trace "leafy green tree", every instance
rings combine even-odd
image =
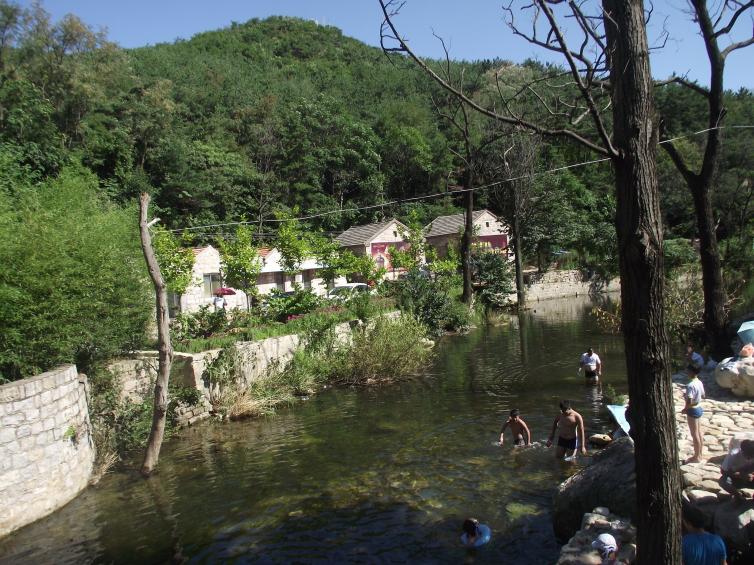
[[[0,368],[3,378],[12,380],[46,370],[63,363],[76,363],[80,370],[89,371],[95,363],[142,345],[153,305],[132,209],[117,209],[102,198],[98,190],[96,177],[81,167],[66,167],[58,177],[36,185],[27,180],[25,188],[17,185],[12,196],[6,189],[0,190],[0,235],[4,243],[0,250],[0,264],[18,267],[0,269]]]
[[[194,253],[169,231],[164,228],[156,228],[153,233],[152,244],[160,269],[168,290],[179,295],[184,294],[193,283],[193,268],[195,261]]]
[[[241,289],[245,292],[247,299],[247,310],[250,310],[252,297],[257,296],[257,281],[262,269],[262,261],[257,247],[253,242],[253,229],[246,225],[239,225],[236,230],[234,239],[219,239],[218,244],[220,249],[223,275],[226,284],[232,287]]]
[[[500,308],[508,304],[508,297],[515,291],[509,262],[506,256],[498,253],[485,252],[472,254],[472,263],[475,281],[479,287],[478,293],[481,301],[485,308]]]
[[[275,241],[275,247],[279,252],[281,256],[281,265],[287,275],[293,275],[299,271],[301,263],[311,254],[311,247],[309,238],[303,227],[299,221],[289,217],[281,222]]]

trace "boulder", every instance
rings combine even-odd
[[[605,449],[594,456],[592,463],[559,485],[554,497],[553,512],[553,527],[557,540],[565,541],[580,529],[583,515],[598,506],[604,506],[617,514],[635,519],[636,513],[635,499],[636,495],[633,443],[630,438],[621,438],[614,441]]]
[[[745,552],[754,541],[754,505],[751,501],[739,502],[734,500],[720,504],[716,509],[714,516],[714,531],[723,538],[731,550]]]
[[[603,447],[611,443],[612,439],[608,434],[595,434],[589,437],[589,443],[599,447]]]
[[[726,389],[730,389],[733,394],[740,397],[750,397],[754,398],[754,357],[747,357],[736,360],[727,359],[717,365],[715,369],[715,379],[718,385]]]

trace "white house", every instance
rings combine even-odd
[[[197,312],[201,306],[213,306],[216,290],[227,285],[223,283],[220,252],[211,245],[201,248],[194,248],[195,262],[193,269],[193,283],[182,296],[173,295],[169,297],[171,316],[178,312]],[[318,295],[326,295],[327,287],[319,272],[323,267],[312,258],[305,259],[298,273],[292,276],[285,274],[280,264],[280,254],[277,249],[259,248],[259,254],[262,260],[262,268],[257,280],[257,288],[260,295],[268,294],[273,290],[292,291],[295,283],[306,289],[311,289]],[[236,294],[225,296],[226,308],[246,308],[246,294],[241,290],[233,289]],[[335,284],[342,284],[346,279],[336,279]]]
[[[475,211],[472,216],[474,231],[474,237],[472,243],[475,247],[510,255],[509,250],[509,228],[487,209]],[[428,244],[435,248],[440,257],[446,257],[450,245],[459,246],[465,223],[464,213],[458,214],[438,217],[425,227],[425,237]]]
[[[384,220],[386,221],[365,225],[352,227],[340,234],[335,240],[343,247],[350,250],[356,255],[364,255],[371,256],[378,267],[384,267],[388,271],[386,278],[394,278],[398,275],[392,267],[388,250],[391,246],[401,250],[408,245],[402,233],[408,232],[408,228],[396,219]]]

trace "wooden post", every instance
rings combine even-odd
[[[150,196],[146,193],[142,193],[140,197],[140,234],[142,249],[155,290],[156,298],[156,315],[158,335],[159,369],[154,391],[154,406],[152,424],[141,472],[145,477],[150,475],[157,464],[164,435],[168,403],[168,388],[173,352],[170,338],[169,323],[169,315],[166,286],[153,250],[147,217]]]

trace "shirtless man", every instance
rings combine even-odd
[[[569,400],[562,400],[560,403],[561,414],[556,417],[553,426],[552,431],[547,442],[547,447],[551,446],[557,429],[558,433],[558,442],[556,452],[556,458],[562,459],[568,450],[573,450],[573,455],[575,455],[577,450],[577,429],[578,427],[579,437],[578,446],[582,454],[586,454],[584,424],[581,415],[571,408]]]
[[[509,425],[513,437],[514,445],[517,446],[529,446],[531,443],[530,431],[527,425],[519,416],[519,409],[514,409],[510,411],[510,415],[508,419],[501,428],[499,445],[502,447],[504,443],[504,431]]]

